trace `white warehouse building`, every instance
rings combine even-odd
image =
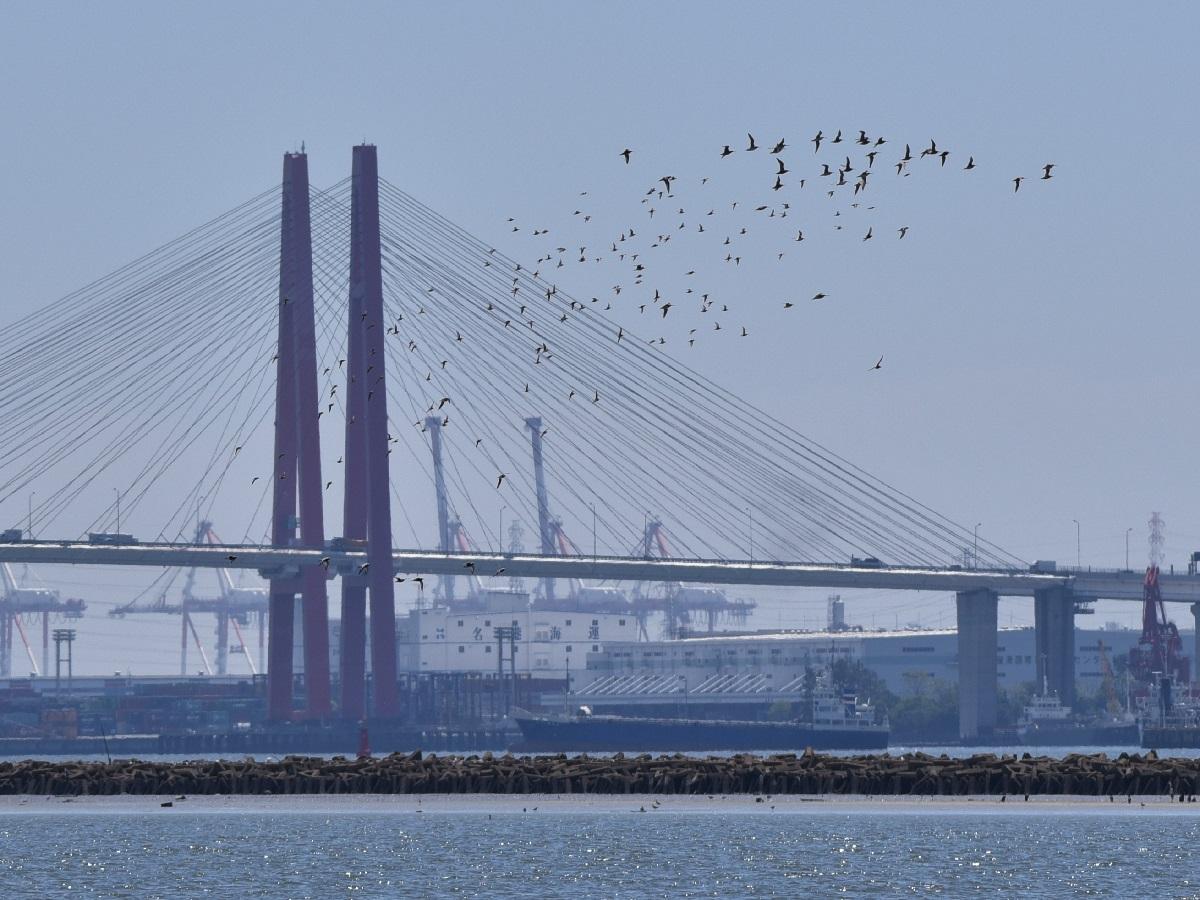
[[[763,674],[779,685],[802,675],[807,666],[822,667],[839,658],[858,661],[882,678],[892,692],[902,695],[913,690],[917,682],[932,679],[958,682],[958,639],[954,629],[872,632],[782,632],[721,635],[652,642],[608,642],[600,651],[588,651],[586,676],[572,678],[577,690],[586,694],[588,684],[617,675],[643,674],[654,675],[671,674],[690,690],[716,674]],[[1075,678],[1085,691],[1098,691],[1102,685],[1101,643],[1110,666],[1127,654],[1141,633],[1126,629],[1077,629],[1075,633]],[[1033,627],[1000,628],[997,646],[998,680],[1001,689],[1036,681],[1035,639]]]

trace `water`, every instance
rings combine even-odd
[[[56,798],[6,798],[0,805],[0,892],[6,897],[340,897],[742,897],[963,895],[1200,897],[1200,873],[1193,850],[1200,840],[1200,812],[1158,801],[1123,806],[1080,801],[1019,804],[901,801],[802,802],[794,797],[756,804],[753,798],[666,798],[658,809],[642,798],[599,800],[528,798],[393,798],[195,798],[165,810],[148,797],[66,803]]]

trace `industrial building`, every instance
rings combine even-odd
[[[859,662],[883,679],[890,690],[899,695],[912,692],[920,682],[930,679],[958,683],[958,636],[955,629],[891,631],[762,632],[705,636],[672,641],[610,642],[598,651],[588,653],[585,677],[575,681],[577,693],[590,697],[590,687],[612,677],[636,675],[654,676],[671,675],[691,692],[713,676],[733,674],[767,676],[772,684],[782,685],[802,676],[806,667],[823,667],[840,658]],[[1110,662],[1126,657],[1141,635],[1134,629],[1077,629],[1075,631],[1075,678],[1083,691],[1100,690],[1102,679],[1101,651]],[[997,644],[997,673],[1000,688],[1035,683],[1037,676],[1035,629],[1031,627],[999,628]]]

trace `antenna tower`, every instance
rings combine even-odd
[[[1149,566],[1161,566],[1165,555],[1164,549],[1165,545],[1165,523],[1158,512],[1153,512],[1148,523],[1150,532],[1149,537]]]

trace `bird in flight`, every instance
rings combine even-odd
[[[780,139],[778,143],[774,146],[770,152],[773,154],[777,154],[781,152],[786,147],[785,139]]]
[[[899,235],[899,239],[903,239],[908,231],[908,226],[904,226],[898,229]]]
[[[748,133],[749,145],[746,149],[749,151],[753,151],[759,148],[755,141],[753,135]]]
[[[872,371],[882,369],[883,356],[882,355],[873,367],[872,366]]]
[[[817,292],[813,297],[812,300],[819,300],[824,299],[827,295],[821,292]]]
[[[1024,180],[1024,176],[1018,176],[1013,179],[1014,187],[1014,193],[1019,190],[1020,183]]]
[[[502,472],[498,477],[496,488],[499,489],[507,476]]]
[[[812,140],[814,144],[814,153],[819,151],[820,144],[824,138],[823,132],[819,130]],[[840,130],[837,137],[840,139]]]
[[[1053,177],[1051,174],[1051,171],[1055,164],[1046,164],[1043,168],[1045,173],[1041,176],[1041,180],[1047,180]]]
[[[873,234],[873,227],[869,227],[868,231],[862,239],[864,241],[871,239]]]
[[[972,156],[970,156],[968,162],[964,167],[964,171],[971,170],[976,167]]]
[[[623,157],[625,162],[627,165],[630,163],[630,159],[632,152],[630,149],[626,148],[619,155]]]
[[[723,148],[720,155],[723,158],[733,154],[734,152],[727,143]]]

